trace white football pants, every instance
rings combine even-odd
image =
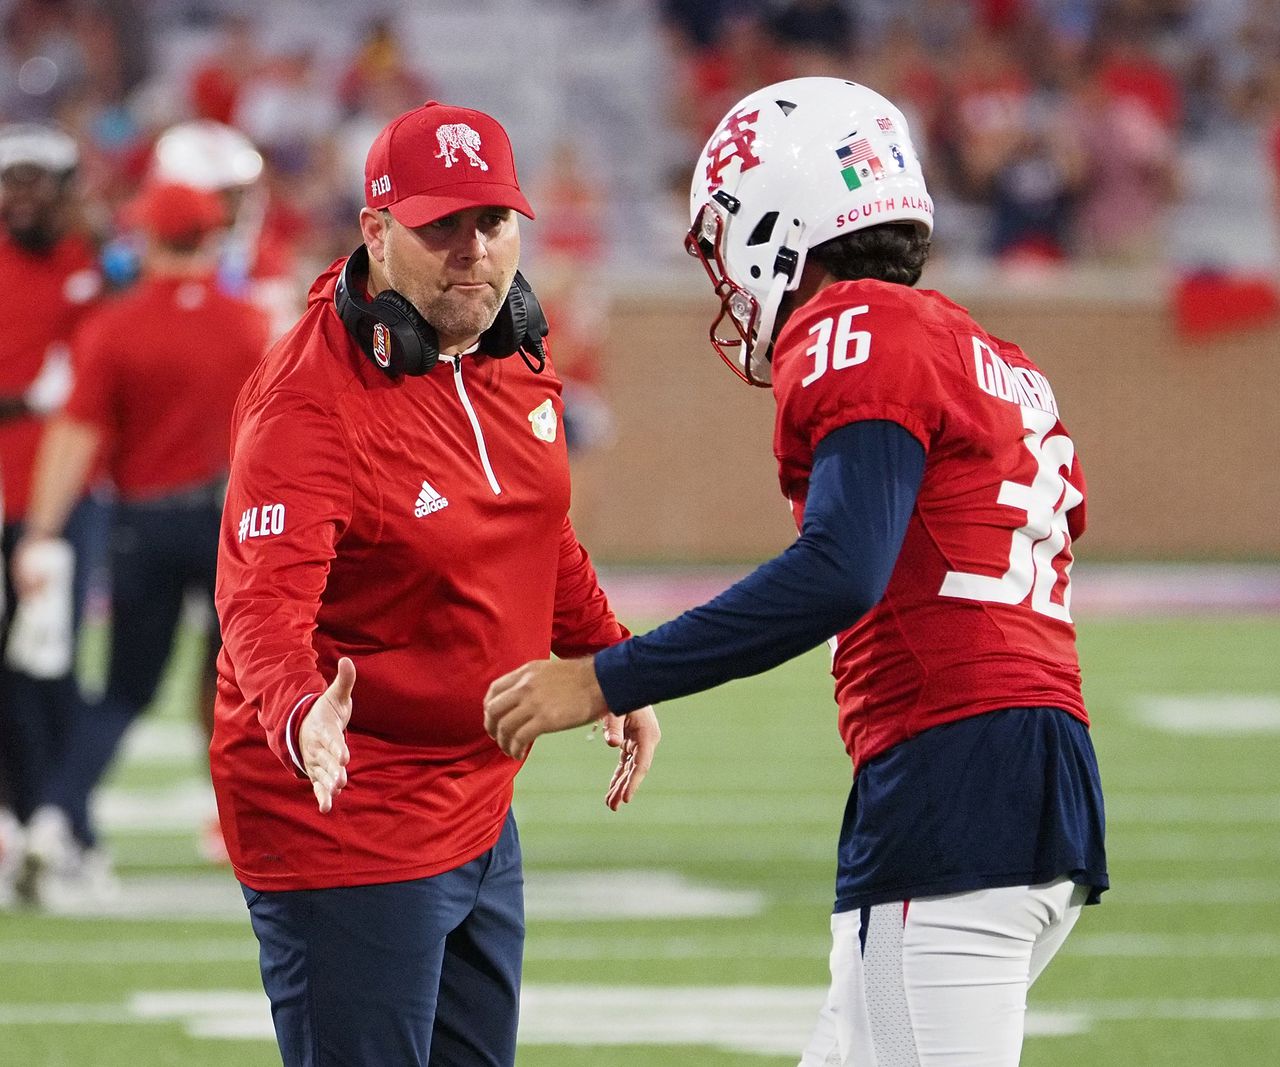
[[[1061,946],[1078,918],[1089,890],[1063,878],[1045,885],[989,889],[873,906],[864,931],[862,909],[832,915],[831,987],[813,1036],[802,1057],[799,1067],[1016,1067],[1020,1059],[1028,989]]]

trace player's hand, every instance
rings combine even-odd
[[[39,547],[53,543],[55,539],[34,534],[26,534],[19,541],[13,551],[10,566],[14,590],[19,600],[36,595],[47,585],[53,577],[48,566],[48,555]]]
[[[596,678],[592,658],[577,659],[532,661],[494,681],[489,688],[485,701],[485,728],[509,757],[523,760],[535,739],[543,734],[588,725],[609,711]]]
[[[331,810],[334,798],[346,785],[348,780],[346,768],[350,757],[344,734],[353,712],[352,692],[356,676],[355,666],[351,658],[343,657],[338,660],[338,672],[333,682],[316,700],[303,718],[298,729],[299,754],[305,771],[310,779],[320,812],[326,813]]]
[[[609,745],[620,749],[619,762],[613,774],[605,799],[608,807],[616,812],[622,803],[629,803],[650,768],[655,750],[661,739],[661,732],[653,707],[645,707],[620,717],[608,712],[601,720],[606,741]]]

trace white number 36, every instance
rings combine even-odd
[[[868,331],[852,329],[855,317],[869,312],[869,304],[844,309],[836,319],[828,318],[822,320],[811,328],[808,335],[816,337],[813,345],[806,350],[806,354],[814,358],[814,368],[801,382],[802,387],[807,387],[824,375],[828,369],[840,370],[866,362],[870,354],[871,335]]]

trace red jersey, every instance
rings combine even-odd
[[[75,338],[76,382],[64,412],[71,417],[97,425],[104,432],[106,464],[122,501],[161,497],[172,491],[212,481],[226,470],[230,439],[230,418],[237,395],[268,346],[267,317],[253,305],[220,292],[211,278],[144,278],[135,288],[106,304],[86,321]]]
[[[492,679],[534,658],[590,654],[624,638],[567,517],[570,495],[559,383],[550,367],[535,375],[519,356],[443,358],[427,375],[390,379],[362,352],[336,315],[332,298],[340,261],[315,283],[303,318],[270,352],[239,398],[234,422],[231,477],[221,536],[217,597],[223,637],[211,764],[224,834],[238,878],[255,889],[278,890],[401,881],[452,870],[492,847],[501,833],[519,763],[505,756],[483,730],[483,697]],[[358,668],[348,732],[349,783],[328,814],[319,814],[311,788],[293,762],[291,723],[331,681],[344,654]]]
[[[777,408],[775,443],[782,489],[801,520],[815,447],[828,432],[861,420],[890,420],[919,439],[927,454],[923,478],[901,551],[881,603],[838,638],[833,664],[842,736],[856,766],[928,728],[1002,707],[1057,706],[1087,723],[1068,597],[1072,542],[1085,528],[1085,481],[1047,379],[1017,346],[987,334],[962,308],[935,292],[863,279],[830,285],[792,316],[778,337],[772,362]]]
[[[46,253],[33,253],[12,242],[7,234],[0,233],[0,290],[11,295],[0,314],[0,395],[21,395],[34,380],[42,367],[51,347],[69,344],[74,330],[103,291],[93,246],[83,235],[67,235]],[[3,475],[6,522],[22,520],[27,510],[33,466],[43,420],[32,415],[0,424],[0,469]]]

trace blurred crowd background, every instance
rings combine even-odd
[[[1264,269],[1276,261],[1275,218],[1280,151],[1280,2],[1269,0],[474,0],[452,3],[195,0],[5,0],[0,55],[0,121],[56,122],[82,145],[80,185],[86,222],[101,237],[114,235],[119,207],[142,180],[156,136],[172,123],[201,116],[238,127],[262,152],[272,253],[300,286],[353,243],[365,148],[387,118],[431,96],[490,109],[513,131],[524,182],[541,217],[529,230],[532,255],[614,263],[628,275],[676,258],[691,159],[731,102],[763,83],[794,75],[825,74],[859,79],[899,102],[911,118],[938,207],[937,255],[1043,266],[1079,262],[1200,270]]]

